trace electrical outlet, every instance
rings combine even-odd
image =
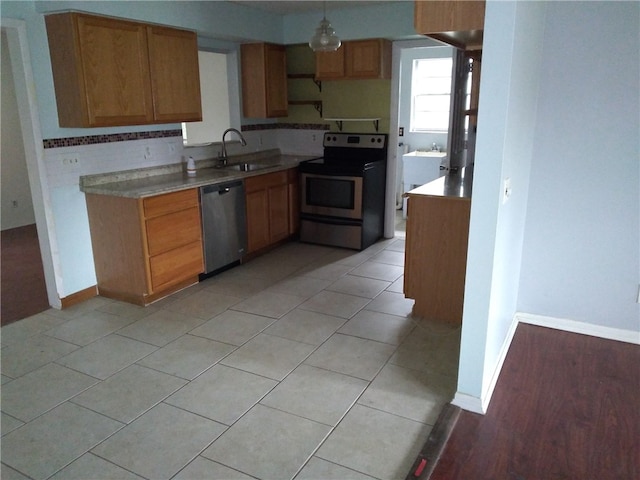
[[[78,167],[79,165],[79,160],[77,156],[66,156],[62,158],[62,165],[66,167]]]
[[[316,142],[316,134],[312,134],[312,141],[315,142]]]
[[[637,303],[639,303],[640,305],[640,285],[638,285]]]
[[[147,147],[145,147],[144,155],[144,159],[147,160],[151,159],[152,157],[151,149],[148,145]]]
[[[504,181],[502,202],[503,204],[507,202],[507,201],[511,195],[512,191],[511,181],[510,177],[506,177]]]
[[[14,208],[18,208],[18,201],[16,200],[12,200],[12,207]]]

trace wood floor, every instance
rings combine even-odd
[[[36,228],[35,224],[2,231],[0,239],[1,258],[0,323],[4,325],[41,312],[49,308],[41,257]]]
[[[484,416],[462,411],[430,479],[434,480],[473,479],[537,480],[566,479],[628,480],[640,478],[640,346],[528,325],[520,324],[514,338],[501,373],[488,412]]]

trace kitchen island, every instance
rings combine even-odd
[[[405,297],[414,299],[413,315],[427,319],[454,324],[461,324],[464,293],[473,168],[466,167],[421,186],[406,193],[407,207],[404,291]]]

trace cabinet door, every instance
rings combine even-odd
[[[289,208],[289,234],[294,235],[298,233],[300,225],[300,182],[297,168],[288,169],[288,186]]]
[[[341,79],[345,77],[345,53],[346,45],[343,44],[336,52],[318,52],[315,54],[316,64],[316,72],[315,76],[317,80],[330,80]]]
[[[381,39],[373,39],[369,40],[353,41],[347,43],[346,47],[346,76],[349,78],[373,79],[380,78],[390,78],[390,52],[388,43]]]
[[[164,123],[168,122],[201,121],[202,115],[197,40],[195,32],[162,27],[154,26],[148,28],[148,37],[149,59],[154,105],[154,119]]]
[[[88,127],[151,123],[153,116],[153,109],[147,50],[146,27],[138,23],[74,13],[47,16],[46,18],[60,127]]]
[[[485,0],[442,0],[440,1],[415,1],[414,21],[417,32],[424,34],[446,32],[468,31],[473,30],[482,30],[484,26]]]
[[[270,244],[269,221],[268,192],[267,188],[246,193],[247,234],[247,253],[251,253],[269,245]]]
[[[287,184],[282,184],[268,189],[269,215],[269,231],[270,243],[274,243],[289,237],[289,193]]]
[[[284,46],[268,44],[265,47],[266,69],[266,117],[284,117],[288,115],[288,99],[287,88],[286,65],[286,51]]]

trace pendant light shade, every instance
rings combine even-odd
[[[323,52],[336,51],[341,45],[340,39],[336,36],[335,31],[331,26],[330,22],[326,18],[326,8],[323,14],[323,18],[321,21],[309,43],[310,48],[315,52]],[[323,10],[324,8],[326,5],[323,5]]]

